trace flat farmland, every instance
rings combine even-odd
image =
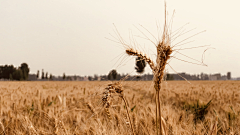
[[[107,95],[109,100],[105,101],[107,88],[113,82],[107,81],[73,82],[61,82],[49,81],[43,82],[40,81],[36,82],[0,82],[0,111],[1,115],[0,124],[0,134],[42,134],[47,135],[55,134],[59,135],[64,134],[105,134],[109,135],[132,134],[126,109],[128,109],[135,134],[143,135],[148,134],[156,134],[155,109],[155,91],[153,87],[154,84],[150,81],[125,81],[121,82],[123,96],[126,100],[126,105],[118,94]],[[211,134],[213,127],[217,126],[216,134],[239,134],[240,124],[240,81],[190,81],[190,85],[187,81],[166,81],[162,83],[161,95],[162,117],[165,123],[167,134],[190,134]]]

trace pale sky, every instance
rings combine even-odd
[[[107,0],[23,0],[0,0],[0,65],[11,64],[18,66],[23,62],[27,62],[30,68],[30,73],[35,73],[39,70],[44,69],[44,71],[56,75],[61,75],[65,72],[68,75],[82,75],[107,74],[112,69],[116,68],[119,73],[134,73],[135,57],[128,57],[124,52],[124,48],[120,45],[105,38],[113,39],[110,34],[115,35],[113,22],[123,38],[128,40],[130,31],[135,35],[144,36],[134,27],[136,26],[146,34],[153,40],[152,36],[139,25],[142,25],[155,36],[158,37],[157,23],[162,28],[164,20],[164,0],[123,0],[119,1]],[[239,60],[240,56],[239,52],[240,46],[240,20],[239,16],[240,10],[240,0],[221,1],[217,0],[166,0],[167,4],[168,20],[170,20],[174,9],[175,11],[172,27],[173,31],[188,23],[185,27],[186,31],[193,29],[191,32],[179,37],[177,41],[181,41],[190,36],[202,31],[207,31],[188,40],[194,42],[181,46],[183,48],[211,45],[209,50],[205,54],[205,62],[208,66],[206,67],[187,63],[174,59],[169,64],[178,72],[185,72],[193,74],[206,73],[218,73],[225,74],[230,70],[232,73],[232,77],[240,77],[240,64]],[[142,47],[137,47],[154,59],[155,48],[152,43],[135,36],[135,38]],[[201,61],[203,52],[208,47],[181,51],[185,55]],[[192,60],[177,54],[176,57],[188,61]],[[175,73],[170,67],[166,67],[170,73]],[[150,68],[148,66],[145,73],[151,73]],[[120,61],[124,58],[129,58],[122,62]]]

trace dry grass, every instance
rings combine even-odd
[[[131,130],[126,111],[126,106],[117,93],[113,93],[110,106],[109,105],[107,114],[105,110],[102,101],[103,93],[108,86],[108,82],[0,82],[1,104],[0,134],[13,134],[90,134],[113,134],[117,135],[122,134],[131,134]],[[239,93],[240,83],[236,81],[193,81],[191,85],[183,81],[171,81],[169,82],[163,82],[161,93],[162,116],[167,126],[165,126],[167,134],[197,134],[239,134],[240,124],[239,120],[240,106],[240,91]],[[135,134],[156,134],[155,107],[155,97],[153,84],[149,81],[141,81],[137,82],[123,82],[124,96],[129,108],[129,112]],[[212,100],[203,119],[197,119],[195,111],[202,106],[207,104],[212,98]]]

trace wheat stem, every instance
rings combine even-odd
[[[156,103],[156,127],[157,135],[158,135],[158,104],[157,91],[156,92],[156,97],[155,95]]]
[[[129,113],[127,103],[124,97],[122,96],[124,95],[119,96],[122,98],[125,104],[128,118],[130,123],[130,125],[133,135],[135,135],[135,134],[132,124]]]

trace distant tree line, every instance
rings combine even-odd
[[[15,67],[12,65],[4,65],[0,66],[0,79],[16,80],[22,81],[23,80],[28,80],[28,77],[30,69],[29,68],[27,63],[22,63],[20,67]]]
[[[43,69],[41,75],[39,71],[37,71],[37,74],[33,74],[31,75],[35,75],[37,79],[31,79],[34,80],[42,80],[46,81],[50,80],[59,81],[110,81],[117,81],[121,80],[128,81],[140,81],[138,80],[148,81],[152,80],[154,76],[153,74],[139,74],[135,75],[125,74],[119,74],[116,69],[111,69],[108,74],[103,75],[99,75],[95,74],[92,76],[87,76],[71,75],[67,75],[64,73],[60,76],[55,76],[51,74],[49,76],[47,71],[46,74]],[[183,79],[192,80],[207,80],[209,79],[207,74],[202,73],[199,75],[192,75],[185,73],[180,73],[176,74],[166,73],[164,76],[164,80],[185,80]],[[142,69],[139,65],[137,71],[141,71],[142,71],[143,67]],[[138,73],[140,72],[136,72]]]
[[[133,80],[131,81],[146,80],[152,80],[153,76],[152,74],[136,75],[123,74],[119,74],[116,70],[117,69],[115,69],[111,70],[107,75],[99,75],[95,74],[94,76],[88,76],[88,80],[91,81],[109,81],[109,80],[113,81],[117,81],[122,80],[129,81]],[[142,71],[144,69],[138,69]]]
[[[53,76],[51,73],[49,76],[47,71],[45,74],[44,69],[42,69],[42,74],[40,79],[40,73],[38,69],[36,76],[37,79],[48,80],[53,80]]]

